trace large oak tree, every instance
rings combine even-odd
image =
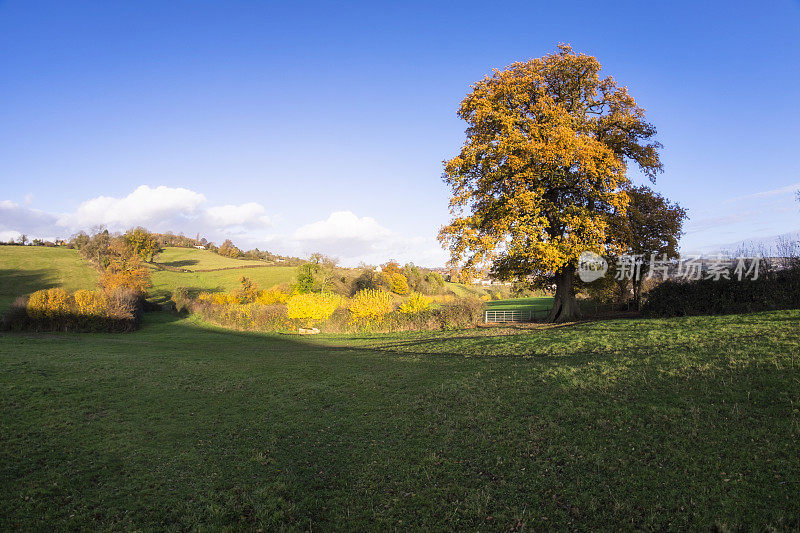
[[[615,246],[613,232],[609,231],[610,218],[624,212],[629,199],[623,188],[628,184],[627,167],[632,161],[652,180],[662,167],[657,151],[661,145],[653,140],[657,130],[645,120],[645,112],[612,77],[599,78],[601,66],[595,57],[574,53],[569,45],[560,45],[556,53],[514,64],[479,81],[461,103],[457,116],[467,121],[466,141],[459,154],[445,163],[444,179],[453,189],[450,205],[453,220],[441,229],[440,238],[450,249],[452,263],[460,263],[467,272],[490,266],[496,275],[505,278],[551,277],[557,284],[550,321],[569,321],[577,315],[573,283],[578,256],[585,250],[606,253]]]

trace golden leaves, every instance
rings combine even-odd
[[[634,161],[650,176],[661,169],[656,143],[643,143],[655,134],[655,128],[644,121],[644,110],[638,107],[625,88],[620,88],[612,78],[599,79],[600,64],[595,57],[575,54],[569,45],[559,45],[557,53],[513,64],[478,81],[459,106],[458,115],[468,122],[467,139],[459,154],[445,163],[445,180],[453,190],[450,206],[454,219],[440,231],[440,241],[449,246],[453,262],[463,261],[467,269],[502,258],[536,265],[540,269],[554,271],[575,260],[580,252],[587,249],[601,250],[609,242],[607,216],[610,212],[623,212],[629,200],[625,194],[627,161]]]

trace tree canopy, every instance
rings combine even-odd
[[[560,45],[555,53],[524,62],[518,62],[477,82],[461,104],[457,115],[468,123],[465,142],[459,154],[445,163],[444,181],[453,188],[450,207],[453,220],[440,231],[440,240],[449,247],[452,263],[462,263],[466,273],[488,266],[500,277],[550,276],[558,285],[551,320],[569,320],[575,315],[573,280],[578,256],[585,250],[606,253],[616,246],[610,218],[624,212],[629,200],[625,190],[629,163],[635,163],[652,181],[662,169],[655,127],[645,120],[645,110],[638,106],[632,96],[611,77],[600,78],[601,65],[595,57],[574,53],[569,45]]]

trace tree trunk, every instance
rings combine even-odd
[[[643,280],[640,275],[637,280],[636,277],[633,282],[634,294],[634,299],[635,307],[637,311],[641,311],[641,295]]]
[[[566,267],[556,274],[556,291],[552,308],[546,321],[554,323],[569,322],[581,317],[580,315],[575,297],[574,284],[575,267],[570,265]]]

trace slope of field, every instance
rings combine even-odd
[[[213,270],[227,268],[240,268],[250,266],[266,266],[263,261],[253,260],[234,259],[218,255],[210,251],[191,248],[173,247],[167,247],[154,258],[154,262],[159,265],[193,271],[202,270]]]
[[[249,277],[261,287],[265,289],[284,282],[291,282],[295,273],[296,267],[271,266],[259,261],[240,260],[223,257],[210,251],[184,248],[167,248],[156,257],[152,273],[153,288],[148,292],[155,301],[166,300],[175,289],[184,287],[195,293],[202,291],[226,291],[240,287],[239,279],[243,276]],[[159,266],[171,267],[171,270],[157,270]],[[191,271],[185,272],[173,270],[175,268]]]
[[[37,290],[55,287],[63,287],[70,290],[95,288],[99,277],[98,272],[87,262],[80,258],[76,250],[58,247],[8,246],[0,246],[0,312],[4,311],[16,297],[29,294]]]
[[[621,320],[573,325],[386,335],[331,336],[314,338],[234,332],[165,314],[147,314],[142,331],[121,335],[0,335],[0,529],[205,530],[411,530],[626,530],[795,529],[800,526],[800,310],[746,315],[659,320]]]

